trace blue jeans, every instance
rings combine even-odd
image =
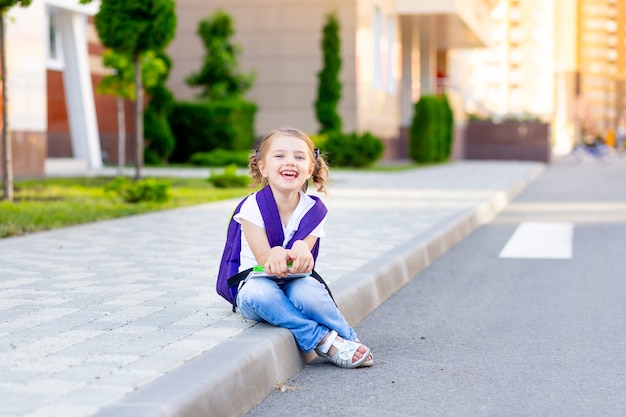
[[[318,345],[330,330],[335,330],[339,336],[347,340],[356,340],[356,332],[350,327],[330,296],[323,284],[311,277],[306,277],[285,282],[279,284],[269,279],[263,278],[257,278],[249,279],[241,288],[237,296],[237,306],[240,312],[245,318],[257,321],[270,323],[275,326],[287,328],[291,331],[299,348],[305,352],[310,352]]]

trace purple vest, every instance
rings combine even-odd
[[[233,219],[240,210],[248,195],[238,204],[231,217],[227,232],[227,237],[220,265],[216,287],[217,292],[234,306],[239,284],[248,275],[250,269],[239,273],[241,245],[241,225]],[[256,197],[266,229],[267,236],[271,247],[282,246],[284,239],[284,235],[279,213],[274,197],[268,185],[256,193]],[[287,244],[285,248],[291,248],[294,242],[306,238],[319,224],[327,214],[327,209],[321,200],[314,196],[310,196],[315,200],[315,204],[303,217],[294,235]],[[311,251],[316,261],[319,249],[319,238]],[[318,274],[314,273],[315,278],[326,285]]]

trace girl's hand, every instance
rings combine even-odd
[[[308,245],[305,241],[295,241],[291,249],[286,252],[292,264],[290,272],[295,273],[304,273],[312,271],[314,267],[314,260]]]
[[[265,262],[264,265],[265,272],[271,275],[274,275],[278,277],[285,277],[288,273],[288,265],[287,265],[289,258],[287,250],[284,248],[279,246],[275,246],[270,250]]]

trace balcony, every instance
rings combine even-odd
[[[497,2],[493,0],[396,0],[397,14],[419,18],[422,23],[425,19],[437,29],[436,39],[437,43],[437,49],[486,47],[490,44],[491,27],[494,23],[491,18],[491,11]]]

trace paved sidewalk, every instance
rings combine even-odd
[[[214,286],[228,219],[236,201],[230,200],[0,240],[0,417],[17,416],[110,417],[139,416],[242,416],[280,383],[301,369],[311,357],[299,353],[288,331],[250,322],[231,312],[229,305],[215,293]],[[424,169],[387,173],[333,172],[329,196],[323,198],[330,211],[316,269],[325,277],[348,320],[353,326],[433,260],[481,224],[488,221],[545,168],[542,164],[529,162],[462,162]]]

